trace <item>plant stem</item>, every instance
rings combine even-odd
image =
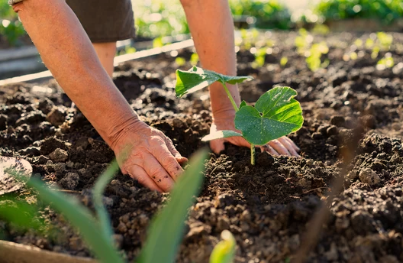
[[[233,98],[226,85],[225,82],[221,82],[223,85],[228,97],[231,102],[231,103],[235,110],[236,113],[239,109]]]
[[[253,144],[251,144],[251,164],[254,165],[255,165],[255,145]]]

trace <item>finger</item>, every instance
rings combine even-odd
[[[300,148],[289,138],[285,136],[282,138],[285,138],[293,147],[296,151],[300,151]]]
[[[156,145],[152,153],[159,163],[165,170],[165,171],[169,173],[169,174],[172,179],[176,180],[183,171],[183,170],[181,166],[178,162],[176,158],[174,157],[166,144],[162,142],[162,143],[158,144],[158,148]]]
[[[291,154],[292,156],[296,157],[300,157],[299,155],[294,148],[290,143],[289,141],[285,139],[287,137],[283,137],[278,139],[287,149]]]
[[[175,158],[178,163],[182,165],[186,163],[188,160],[187,158],[182,156],[177,150],[173,144],[172,140],[170,138],[166,137],[165,138],[166,145],[168,149]]]
[[[134,166],[130,166],[128,174],[134,179],[136,179],[139,183],[152,190],[156,190],[157,191],[162,192],[162,190],[148,175],[143,168],[137,165],[132,165]]]
[[[277,140],[272,140],[274,141],[271,141],[267,144],[270,146],[277,152],[281,155],[284,155],[291,156],[290,152],[287,149],[281,142]]]
[[[158,186],[160,188],[165,192],[167,192],[171,190],[174,184],[174,180],[173,179],[154,156],[148,153],[143,161],[144,165],[143,167],[146,172],[148,175]],[[173,157],[175,163],[179,166],[179,165]]]
[[[216,154],[220,154],[221,152],[225,150],[224,141],[225,140],[219,139],[215,139],[217,140],[210,141],[210,147],[212,151]]]
[[[225,140],[233,144],[238,146],[250,148],[250,143],[243,138],[239,137],[230,137]]]
[[[270,146],[268,145],[263,145],[265,146],[261,146],[261,150],[262,152],[266,152],[274,156],[278,156],[281,155]]]

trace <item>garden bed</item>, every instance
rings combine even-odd
[[[249,149],[228,145],[221,155],[211,154],[206,166],[206,178],[201,195],[191,209],[185,237],[176,262],[206,262],[222,231],[228,229],[233,233],[238,244],[236,262],[283,262],[289,260],[299,247],[308,223],[323,198],[328,197],[330,184],[342,168],[342,161],[338,157],[340,151],[351,143],[353,126],[360,125],[363,135],[349,173],[344,175],[344,190],[332,203],[329,223],[324,226],[318,244],[309,256],[309,262],[403,262],[403,184],[402,110],[403,94],[403,62],[401,45],[393,44],[390,51],[395,63],[395,67],[379,70],[375,67],[379,59],[371,59],[371,50],[355,49],[361,55],[355,60],[344,61],[343,56],[350,51],[357,37],[366,38],[366,35],[342,34],[329,34],[326,39],[315,37],[314,42],[325,40],[329,47],[329,66],[312,73],[294,46],[295,33],[273,33],[267,35],[275,44],[265,58],[264,67],[250,67],[256,58],[247,50],[238,51],[238,75],[253,75],[255,80],[240,85],[241,97],[248,102],[256,101],[259,96],[276,85],[290,86],[298,91],[305,118],[303,129],[289,136],[301,147],[301,159],[285,157],[272,157],[265,153],[256,155],[256,166],[251,166]],[[113,153],[82,114],[71,106],[71,102],[54,80],[30,84],[23,83],[0,87],[0,139],[0,156],[22,156],[32,164],[35,177],[40,177],[50,185],[57,184],[65,191],[80,198],[84,205],[92,207],[89,189],[113,157]],[[207,93],[203,92],[177,100],[173,87],[177,67],[173,53],[117,66],[114,78],[116,84],[144,121],[161,130],[172,139],[178,150],[186,157],[206,145],[199,140],[208,133],[211,120]],[[105,202],[111,215],[116,239],[130,261],[136,257],[146,236],[146,229],[150,219],[168,196],[147,190],[129,177],[120,174],[107,186]],[[81,240],[63,218],[37,200],[33,192],[21,191],[16,197],[43,206],[41,214],[50,224],[48,233],[40,234],[20,230],[9,224],[0,222],[0,233],[4,232],[2,239],[74,256],[91,257]],[[189,60],[192,50],[179,50],[179,55]],[[50,154],[59,148],[67,152],[57,158]],[[403,35],[393,33],[394,43],[402,43]],[[279,61],[286,56],[289,62],[282,68]]]

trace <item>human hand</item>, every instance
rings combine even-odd
[[[264,146],[259,146],[262,152],[264,151],[276,156],[283,155],[289,156],[300,157],[298,153],[299,149],[292,140],[285,136],[281,137],[281,138],[271,141]],[[213,152],[217,154],[225,149],[224,142],[228,142],[235,145],[250,148],[250,143],[241,137],[230,137],[223,139],[217,139],[210,142],[210,146]],[[240,133],[240,131],[236,130],[234,124],[233,118],[228,117],[224,118],[214,119],[210,129],[211,133],[222,130],[232,130]]]
[[[181,164],[187,162],[187,158],[181,156],[174,146],[171,140],[160,131],[151,127],[140,121],[135,121],[123,129],[117,136],[111,146],[117,157],[122,173],[129,175],[143,185],[153,190],[164,192],[170,191],[178,177],[183,171]]]

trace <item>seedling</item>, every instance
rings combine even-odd
[[[394,65],[394,60],[390,53],[386,53],[384,58],[380,59],[377,64],[376,68],[379,70],[383,70],[387,68],[392,68]]]
[[[329,50],[329,49],[325,42],[320,42],[322,43],[313,44],[309,51],[309,55],[306,59],[306,62],[311,71],[315,71],[322,67],[325,67],[327,63],[325,60],[322,64],[321,59],[322,54],[327,54]]]
[[[219,242],[215,247],[210,257],[210,263],[230,263],[234,262],[235,255],[236,249],[236,241],[232,233],[227,230],[224,230],[221,234],[222,241]]]
[[[298,93],[289,87],[277,87],[265,93],[259,98],[254,107],[247,105],[244,100],[239,107],[235,102],[226,85],[226,83],[234,84],[242,82],[253,78],[246,76],[227,76],[211,71],[196,67],[194,67],[188,71],[176,70],[177,81],[175,89],[178,97],[197,91],[217,81],[222,84],[233,107],[236,113],[235,121],[235,128],[242,133],[230,130],[219,131],[215,133],[208,135],[201,140],[208,141],[221,138],[238,137],[242,137],[250,143],[251,147],[251,164],[255,165],[255,146],[262,146],[271,141],[298,130],[302,127],[303,121],[301,105],[294,98]]]
[[[286,57],[282,57],[280,61],[280,65],[283,67],[285,67],[288,62],[288,58]]]
[[[199,57],[197,53],[194,53],[191,55],[190,62],[192,66],[196,66],[197,65],[199,61]]]
[[[255,53],[255,61],[254,61],[252,66],[255,67],[262,67],[265,63],[266,54],[267,54],[266,48],[259,48]]]

